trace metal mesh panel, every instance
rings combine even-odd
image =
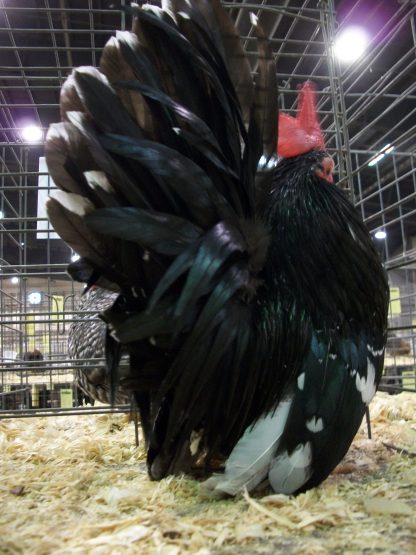
[[[368,52],[360,63],[343,72],[342,77],[352,165],[352,177],[354,200],[363,218],[378,245],[388,273],[391,295],[388,342],[386,351],[385,370],[382,387],[389,391],[416,390],[416,157],[416,143],[415,108],[416,92],[415,71],[416,63],[415,2],[372,3],[372,8],[364,12],[365,2],[358,2],[348,17],[353,20],[359,14],[363,15],[363,24],[374,28],[373,39]]]
[[[416,389],[415,378],[416,167],[415,154],[415,3],[359,0],[352,2],[325,0],[265,0],[261,2],[223,2],[238,25],[255,72],[255,44],[248,12],[254,12],[271,40],[277,61],[281,107],[288,111],[295,109],[298,86],[310,77],[317,85],[320,117],[329,149],[335,157],[340,185],[349,190],[372,234],[381,229],[387,233],[384,240],[376,240],[388,269],[392,292],[391,317],[384,386],[393,390]],[[25,411],[31,408],[58,408],[64,401],[59,389],[72,389],[72,405],[77,405],[77,392],[73,384],[73,371],[67,357],[67,337],[69,322],[76,316],[80,287],[66,278],[65,269],[73,252],[47,228],[43,205],[50,183],[43,161],[43,142],[24,139],[24,129],[29,123],[40,126],[44,134],[51,123],[59,120],[59,89],[74,65],[98,65],[101,50],[115,29],[130,28],[130,19],[109,0],[0,0],[0,154],[1,176],[0,201],[0,303],[2,315],[0,330],[0,409]],[[343,26],[358,22],[372,29],[373,40],[365,57],[351,66],[340,66],[331,53],[338,27],[337,19]],[[43,360],[21,362],[18,358],[37,349],[42,353]],[[375,165],[368,164],[381,153],[385,155]]]

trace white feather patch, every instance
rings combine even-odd
[[[367,357],[367,376],[360,377],[359,373],[356,374],[356,386],[357,390],[361,393],[362,401],[368,405],[376,393],[376,386],[375,382],[376,376],[375,368],[371,361]]]
[[[75,193],[68,193],[64,191],[60,190],[55,190],[51,192],[50,196],[65,208],[71,212],[80,216],[84,216],[89,213],[93,211],[95,208],[92,202],[87,199],[87,198]]]
[[[381,349],[377,350],[373,349],[371,345],[367,344],[367,348],[370,353],[375,357],[377,356],[381,356],[382,355],[384,351],[384,347]]]
[[[305,381],[305,372],[304,372],[298,376],[297,381],[297,385],[299,390],[303,390]]]
[[[192,432],[190,438],[190,446],[189,444],[191,456],[195,456],[198,452],[199,446],[202,436],[201,432],[193,431]]]
[[[316,416],[306,421],[306,428],[313,433],[317,433],[323,430],[324,428],[324,423],[322,418],[320,417],[316,417]]]
[[[299,444],[289,456],[288,450],[274,459],[270,467],[269,476],[269,482],[273,489],[276,493],[291,494],[295,492],[307,482],[312,473],[311,462],[312,464],[312,447],[310,441],[303,444]]]
[[[98,187],[109,193],[113,193],[114,190],[107,177],[104,172],[100,171],[90,170],[92,171],[88,171],[82,172],[87,181],[90,187],[93,188]]]
[[[276,410],[263,417],[253,426],[248,427],[245,432],[234,448],[226,463],[224,475],[215,475],[202,484],[202,488],[206,493],[210,492],[217,496],[222,492],[231,495],[236,495],[246,488],[249,492],[265,479],[268,473],[270,462],[277,449],[286,424],[293,397],[292,396],[281,401]]]

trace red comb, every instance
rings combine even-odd
[[[299,95],[299,110],[296,118],[290,116],[286,114],[279,114],[279,131],[277,152],[280,157],[287,158],[300,155],[315,149],[322,150],[326,149],[321,129],[318,120],[316,111],[315,86],[308,80],[303,86]]]

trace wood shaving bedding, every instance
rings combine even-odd
[[[171,477],[152,483],[147,476],[144,452],[134,446],[134,426],[123,415],[92,415],[6,420],[0,421],[0,555],[73,555],[122,555],[139,554],[176,555],[189,554],[202,555],[300,553],[310,555],[379,553],[404,555],[416,553],[416,474],[414,454],[416,450],[416,395],[402,393],[396,396],[378,394],[371,406],[373,439],[367,439],[365,422],[345,459],[321,486],[296,497],[274,494],[269,491],[228,500],[212,501],[204,499],[199,493],[199,482],[185,477]]]

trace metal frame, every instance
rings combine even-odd
[[[344,13],[341,27],[337,24],[336,0],[259,0],[252,2],[223,2],[239,26],[245,46],[255,73],[254,39],[248,15],[253,10],[270,38],[277,60],[281,107],[287,111],[295,110],[298,84],[309,78],[316,82],[318,90],[318,107],[328,146],[336,161],[340,185],[349,191],[371,232],[384,228],[388,237],[379,243],[393,287],[399,287],[401,314],[396,314],[397,300],[392,301],[391,330],[410,345],[410,355],[389,357],[390,375],[384,380],[391,390],[415,389],[416,345],[415,319],[416,293],[416,162],[415,158],[416,128],[414,124],[416,86],[411,76],[416,64],[415,53],[416,43],[415,2],[405,0],[397,4],[374,35],[369,51],[360,62],[347,67],[341,66],[332,55],[336,34],[345,25],[356,20],[356,14],[365,7],[367,0],[356,0],[348,13]],[[29,119],[46,131],[51,122],[59,120],[59,90],[73,66],[98,63],[101,49],[114,30],[129,28],[129,21],[124,12],[110,7],[112,0],[22,0],[17,7],[15,0],[0,0],[0,53],[4,62],[0,69],[0,208],[6,215],[0,221],[0,309],[3,314],[0,329],[0,386],[17,367],[27,380],[33,373],[29,365],[15,367],[16,361],[7,361],[7,334],[17,333],[21,352],[28,348],[32,340],[27,333],[28,317],[34,326],[45,326],[52,339],[59,322],[67,324],[77,315],[77,298],[81,287],[69,281],[64,272],[72,251],[61,241],[54,238],[36,239],[37,225],[42,219],[36,211],[36,196],[39,189],[38,178],[46,174],[38,170],[38,160],[43,152],[43,143],[25,143],[20,132]],[[50,377],[54,372],[58,380],[62,365],[68,364],[65,350],[66,332],[60,335],[61,346],[44,353],[43,372]],[[44,293],[45,305],[38,311],[28,304],[27,293],[36,287]],[[368,164],[389,141],[396,149],[371,169]],[[384,0],[372,1],[368,19],[375,18]],[[51,303],[55,295],[66,298],[64,309],[57,310]],[[68,414],[61,409],[51,409],[41,414]],[[31,414],[26,407],[17,413],[23,416]],[[378,67],[383,62],[388,66],[387,74]],[[20,277],[17,285],[10,284],[11,277]],[[410,376],[403,381],[402,374],[404,366]]]

